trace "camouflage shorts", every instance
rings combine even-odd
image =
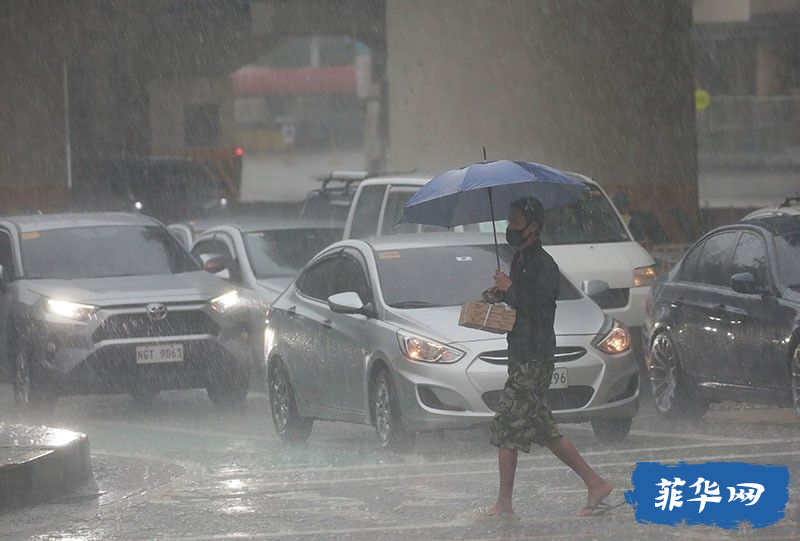
[[[543,445],[562,436],[554,422],[552,413],[545,399],[551,380],[554,368],[553,362],[511,362],[508,369],[509,377],[503,390],[490,429],[490,441],[493,446],[530,452],[531,443]]]

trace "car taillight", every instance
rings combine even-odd
[[[245,152],[244,153],[244,149],[241,147],[236,147],[234,152],[237,157],[243,157]]]

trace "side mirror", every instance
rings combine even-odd
[[[582,286],[582,290],[584,294],[591,298],[602,294],[608,291],[610,288],[609,284],[605,281],[592,279],[583,281]]]
[[[203,264],[204,270],[213,274],[216,274],[225,270],[228,269],[227,258],[218,254],[200,254],[199,258]]]
[[[344,292],[332,295],[328,299],[328,305],[331,311],[336,313],[351,314],[364,313],[365,306],[359,295],[354,292]]]
[[[733,275],[730,280],[730,283],[733,290],[738,293],[750,295],[761,295],[769,293],[769,290],[759,283],[756,279],[753,274],[749,272],[739,273]]]

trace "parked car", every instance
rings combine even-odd
[[[204,162],[185,157],[165,156],[152,156],[137,158],[116,158],[76,163],[75,181],[70,194],[70,209],[77,212],[113,211],[138,212],[166,221],[178,221],[200,213],[219,210],[230,202],[226,184],[222,178],[212,173],[213,169],[205,166]]]
[[[793,405],[800,414],[800,232],[800,214],[791,212],[772,212],[737,224],[716,229],[698,240],[668,275],[663,276],[651,290],[646,326],[649,354],[648,363],[656,410],[669,417],[700,417],[711,402],[725,400]]]
[[[542,241],[548,252],[568,275],[579,282],[596,279],[607,282],[610,288],[593,297],[596,303],[610,315],[625,324],[633,335],[637,356],[643,365],[644,355],[641,349],[641,330],[645,317],[644,301],[657,275],[655,262],[648,252],[634,239],[611,200],[599,185],[588,177],[572,173],[587,185],[586,197],[574,204],[546,211]],[[363,180],[357,189],[344,230],[344,239],[360,239],[402,233],[434,231],[442,231],[440,227],[398,223],[405,203],[422,186],[430,180],[431,176],[386,176]],[[456,231],[469,231],[492,232],[492,223],[484,223],[458,227]],[[501,233],[506,227],[505,220],[496,225]]]
[[[150,404],[160,390],[205,387],[211,400],[218,405],[240,405],[246,400],[254,356],[261,341],[252,337],[263,333],[262,321],[253,310],[247,297],[231,284],[203,271],[196,261],[159,222],[145,216],[120,213],[96,213],[13,217],[0,219],[0,363],[14,390],[15,397],[20,406],[52,406],[60,394],[130,393],[138,403]]]
[[[478,297],[490,280],[496,264],[492,235],[433,233],[343,241],[320,253],[272,305],[265,334],[268,390],[273,420],[280,436],[290,442],[308,439],[314,420],[344,421],[375,425],[381,446],[401,450],[410,446],[417,431],[463,428],[486,422],[492,417],[507,377],[506,337],[457,325],[461,303]],[[548,399],[558,421],[590,421],[597,437],[605,442],[626,438],[638,405],[639,366],[630,348],[630,336],[624,325],[607,316],[568,279],[562,276],[555,326],[557,335],[556,368]],[[502,244],[501,257],[507,271],[514,250]],[[585,285],[590,290],[607,286],[597,281]]]

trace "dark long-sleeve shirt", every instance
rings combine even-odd
[[[513,329],[507,336],[509,357],[516,360],[550,360],[554,358],[556,342],[554,328],[555,309],[559,290],[559,268],[552,258],[542,247],[539,241],[517,252],[512,260],[510,276],[513,285],[503,294],[503,300],[518,311]]]

